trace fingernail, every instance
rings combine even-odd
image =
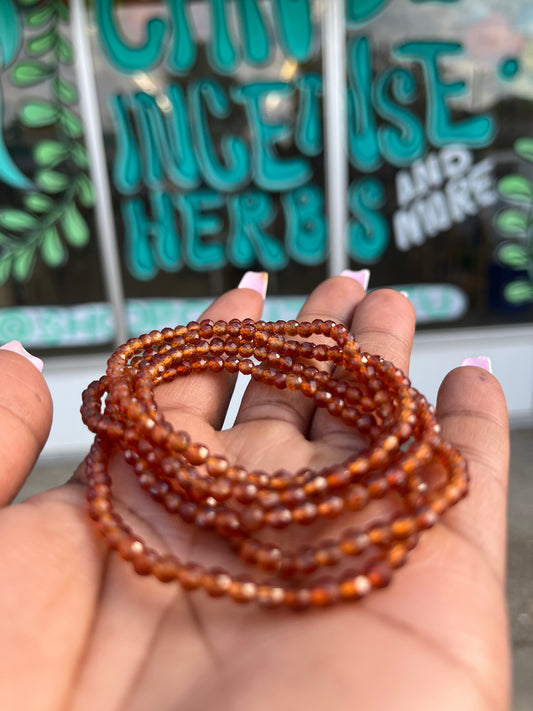
[[[409,299],[409,296],[407,291],[402,290],[401,289],[399,293],[403,295],[405,298]]]
[[[461,362],[461,366],[474,366],[485,370],[492,374],[492,367],[490,358],[486,356],[480,356],[473,358],[466,358]]]
[[[367,290],[370,278],[370,270],[366,269],[357,271],[347,270],[342,271],[340,275],[341,276],[353,279],[362,285],[365,291]]]
[[[248,271],[243,276],[237,287],[240,288],[247,288],[255,291],[261,295],[263,299],[265,298],[268,284],[268,272],[256,272]]]
[[[24,349],[23,345],[18,341],[14,340],[0,347],[1,350],[5,350],[13,352],[18,354],[24,357],[41,372],[42,372],[44,364],[42,360],[34,356]]]

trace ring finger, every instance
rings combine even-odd
[[[379,355],[392,362],[407,375],[415,328],[416,316],[413,306],[405,296],[398,292],[388,289],[381,289],[368,294],[355,311],[350,325],[350,329],[364,352]],[[323,441],[329,445],[353,447],[363,441],[354,436],[354,430],[341,422],[338,418],[331,417],[325,410],[317,409],[314,415],[310,430],[310,439]],[[344,378],[346,373],[342,371]]]

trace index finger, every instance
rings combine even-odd
[[[225,371],[216,375],[211,373],[195,374],[160,385],[157,389],[156,399],[159,407],[168,415],[192,414],[206,421],[215,428],[222,425],[237,377]],[[237,288],[225,293],[217,299],[199,316],[198,320],[208,319],[228,321],[233,318],[242,319],[249,317],[255,320],[259,318],[263,309],[264,299],[268,277],[266,273],[247,272]]]

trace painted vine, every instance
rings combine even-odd
[[[22,46],[8,76],[12,84],[21,89],[45,86],[48,90],[48,98],[27,98],[20,108],[18,116],[20,122],[26,129],[37,130],[45,128],[51,136],[37,141],[33,149],[35,168],[31,187],[22,194],[23,210],[0,205],[0,285],[10,278],[20,281],[28,280],[39,255],[48,267],[57,267],[67,262],[69,248],[85,247],[90,238],[89,228],[81,209],[93,207],[93,188],[87,172],[88,164],[87,152],[83,142],[83,124],[73,108],[78,102],[78,89],[65,75],[65,70],[73,63],[73,50],[71,42],[65,35],[65,24],[69,19],[67,7],[59,0],[17,0],[25,29]]]
[[[505,266],[517,272],[517,277],[505,286],[503,293],[504,298],[509,304],[520,305],[533,302],[533,181],[521,174],[511,174],[500,179],[497,186],[498,192],[511,206],[503,209],[495,217],[494,223],[497,231],[508,239],[497,247],[497,255],[500,262]],[[533,168],[533,138],[525,137],[517,140],[514,145],[514,149],[519,158],[528,165],[529,173]]]

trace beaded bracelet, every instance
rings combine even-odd
[[[396,366],[378,356],[363,353],[348,329],[332,321],[270,322],[234,319],[228,322],[206,320],[130,339],[109,358],[106,375],[91,384],[83,394],[82,419],[96,436],[86,463],[88,512],[107,544],[142,575],[152,574],[162,582],[178,581],[185,590],[202,588],[212,597],[227,596],[240,603],[255,601],[265,608],[286,607],[299,610],[364,598],[371,590],[387,586],[425,530],[435,525],[442,514],[468,493],[468,475],[465,461],[453,446],[441,438],[435,410]],[[158,409],[154,397],[154,386],[192,373],[223,372],[247,374],[256,381],[279,388],[298,391],[363,436],[369,445],[363,453],[319,471],[248,471],[192,441],[186,432],[174,430]],[[134,533],[113,507],[108,462],[111,451],[119,446],[143,490],[170,513],[178,515],[184,522],[222,537],[244,562],[269,574],[264,581],[191,562],[183,563],[173,554],[159,554]],[[292,524],[306,525],[363,510],[370,502],[394,494],[395,510],[387,519],[344,530],[337,539],[328,539],[291,551],[258,538],[260,529],[283,529]],[[349,561],[337,577],[317,578],[316,573]],[[437,478],[429,473],[437,467],[442,474]],[[320,335],[320,344],[306,339]],[[324,336],[333,342],[325,346]]]

